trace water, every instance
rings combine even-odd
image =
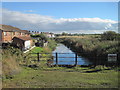
[[[56,47],[56,49],[53,51],[53,56],[55,57],[55,54],[57,52],[58,53],[58,64],[68,64],[68,65],[74,65],[75,64],[75,58],[61,58],[61,57],[75,57],[75,53],[71,51],[69,48],[67,48],[65,45],[62,44],[58,44],[58,46]],[[80,56],[78,56],[78,62],[77,62],[77,65],[88,65],[92,63],[87,59]],[[55,61],[57,60],[54,58],[54,65],[56,63]],[[59,54],[59,53],[67,53],[67,54]],[[70,53],[68,54],[68,53]]]

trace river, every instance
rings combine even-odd
[[[73,52],[68,48],[64,45],[62,44],[58,44],[58,45],[54,51],[53,50],[53,55],[55,58],[55,53],[58,53],[58,64],[63,64],[74,65],[75,63],[75,58],[66,58],[68,57],[75,57],[75,53]],[[87,65],[92,64],[89,60],[80,56],[78,56],[77,62],[78,60],[77,65]],[[56,62],[55,63],[56,59],[54,58],[54,65]],[[61,57],[65,57],[65,58],[61,58]],[[63,54],[61,54],[59,53],[63,53]],[[64,53],[68,53],[66,54],[64,54]]]

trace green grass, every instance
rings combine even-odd
[[[6,88],[117,88],[118,86],[118,72],[114,70],[103,70],[98,72],[90,73],[86,73],[85,71],[89,70],[93,70],[91,69],[78,67],[70,69],[62,67],[55,67],[53,68],[46,68],[46,70],[36,69],[27,68],[23,68],[23,70],[19,75],[15,75],[12,79],[5,79],[3,82],[3,87]]]
[[[41,47],[35,47],[29,52],[34,53],[39,53],[43,51],[43,48]]]

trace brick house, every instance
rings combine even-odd
[[[30,38],[30,32],[26,30],[22,30],[18,28],[8,25],[1,25],[0,30],[0,43],[4,44],[5,43],[14,43],[15,45],[14,40],[16,40],[12,38],[15,38],[13,37],[20,38],[19,40],[18,38],[18,44],[16,43],[17,46],[19,43],[20,41],[21,43],[21,38],[24,40],[23,38],[29,39],[28,38],[31,39],[31,41],[29,42],[33,43],[32,42],[31,36]],[[30,44],[31,46],[30,47],[33,45],[31,44]],[[21,46],[22,46],[22,45],[21,44]],[[20,48],[21,48],[21,47],[20,46]],[[23,46],[23,48],[24,48],[24,47]]]
[[[22,30],[18,28],[8,25],[0,25],[3,27],[0,27],[0,42],[8,43],[9,41],[11,44],[13,37],[26,36],[30,37],[30,35],[29,31],[25,30]]]

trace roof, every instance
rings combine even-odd
[[[29,33],[30,35],[30,32],[26,30],[22,30],[16,27],[11,26],[9,25],[5,25],[1,24],[0,27],[1,30],[5,31],[14,32],[18,32]]]
[[[21,29],[8,25],[3,25],[3,23],[0,27],[1,30],[6,31],[20,31]]]
[[[30,34],[30,32],[26,30],[21,30],[21,32],[25,33]]]
[[[17,38],[18,39],[25,41],[33,39],[31,37],[23,36],[19,37],[14,37],[13,39]]]

